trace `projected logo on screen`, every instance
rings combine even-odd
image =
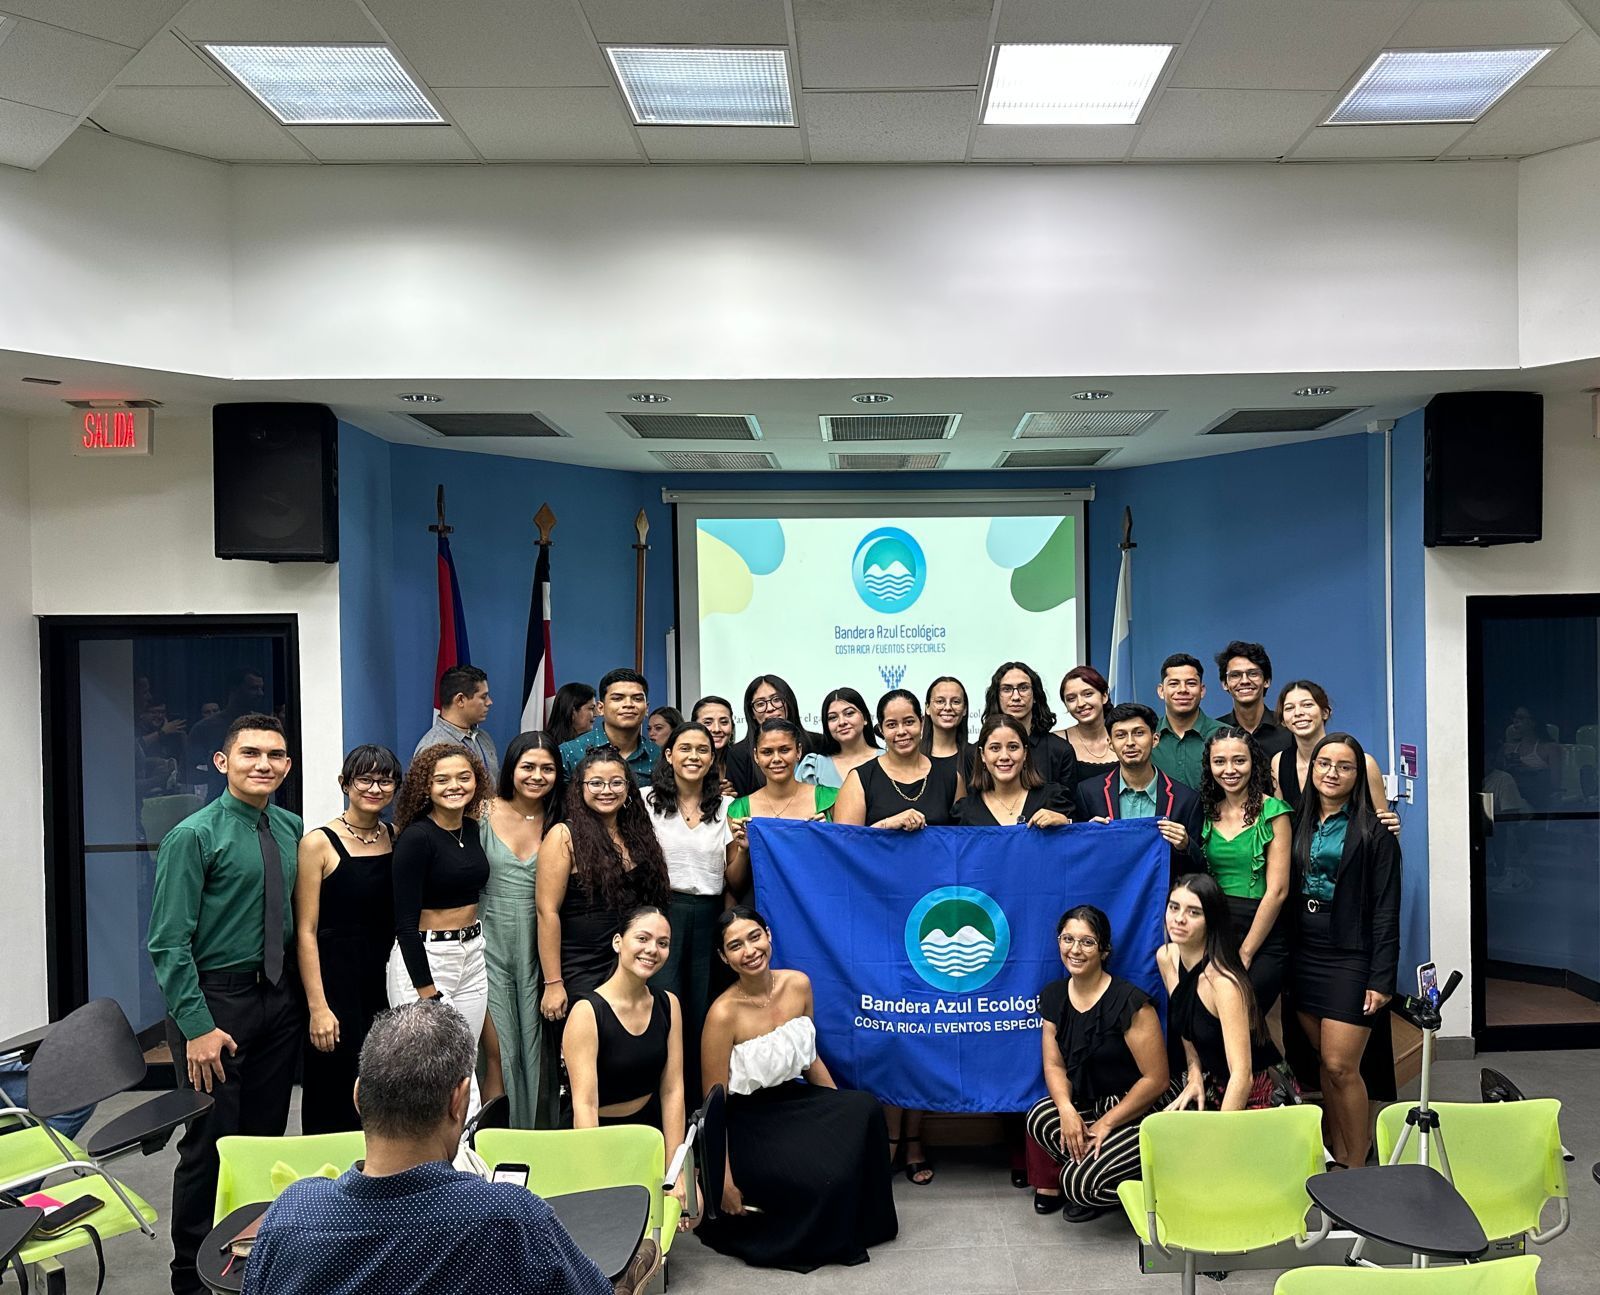
[[[905,926],[905,945],[911,964],[924,981],[936,988],[948,991],[975,989],[987,984],[1005,966],[1010,944],[1009,922],[999,904],[983,891],[963,886],[948,886],[929,891],[912,909]]]
[[[890,614],[901,612],[911,607],[922,593],[926,580],[926,562],[921,547],[909,533],[899,528],[883,527],[868,533],[857,546],[852,560],[852,574],[855,587],[863,602],[874,611]]]

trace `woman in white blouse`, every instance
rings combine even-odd
[[[757,1266],[807,1272],[826,1263],[857,1264],[868,1259],[867,1250],[898,1235],[883,1109],[869,1093],[838,1089],[817,1050],[811,983],[802,972],[771,967],[771,936],[766,922],[752,907],[736,906],[720,916],[720,955],[739,979],[711,1005],[702,1039],[702,1067],[706,1088],[722,1083],[727,1089],[727,1157],[721,1215],[703,1223],[697,1233],[708,1246]]]
[[[668,736],[643,799],[667,865],[671,893],[668,908],[672,939],[669,960],[655,978],[659,987],[677,995],[682,1013],[685,1092],[699,1094],[700,1037],[711,1000],[711,975],[716,945],[716,921],[723,908],[724,889],[741,884],[749,862],[733,851],[727,800],[721,793],[715,772],[716,754],[713,736],[704,724],[692,721],[679,724]]]

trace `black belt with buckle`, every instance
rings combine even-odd
[[[464,942],[478,937],[482,931],[481,922],[475,922],[468,927],[450,930],[428,930],[418,932],[426,942]]]
[[[1331,901],[1324,901],[1310,897],[1304,897],[1305,909],[1308,913],[1317,913],[1327,907]]]

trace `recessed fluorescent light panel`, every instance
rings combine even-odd
[[[1174,47],[1166,44],[1002,44],[997,46],[983,124],[1047,125],[1070,124],[1111,125],[1136,123]]]
[[[795,126],[786,48],[696,48],[653,46],[609,46],[605,49],[637,125]]]
[[[1533,48],[1460,50],[1390,50],[1381,52],[1327,120],[1326,125],[1474,122],[1551,52],[1549,47]]]
[[[438,124],[444,119],[387,46],[381,45],[207,44],[202,48],[285,125],[382,124]]]

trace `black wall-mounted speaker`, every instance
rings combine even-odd
[[[213,406],[214,533],[216,557],[277,562],[337,562],[339,554],[337,467],[337,418],[323,405],[284,403],[233,403]]]
[[[1542,538],[1543,397],[1535,392],[1461,392],[1436,395],[1424,411],[1424,481],[1423,538],[1426,546],[1475,546],[1535,542]]]

